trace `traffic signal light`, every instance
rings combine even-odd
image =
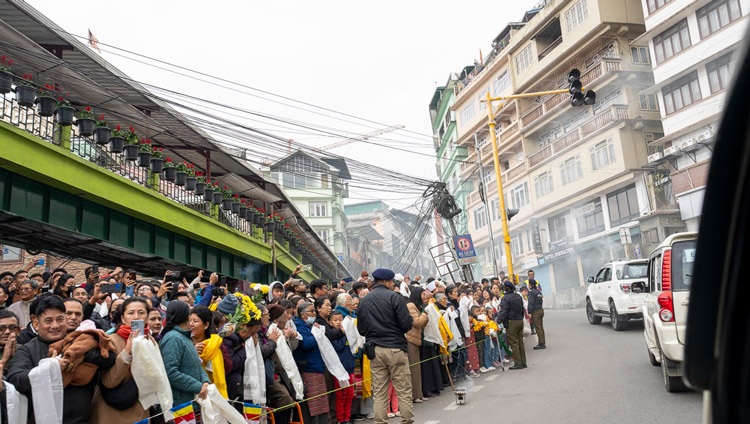
[[[510,209],[510,208],[506,210],[506,215],[507,221],[510,221],[512,217],[518,214],[519,213],[519,209]]]
[[[569,72],[568,81],[570,83],[569,90],[571,97],[570,99],[572,106],[591,105],[595,103],[596,95],[594,91],[590,90],[586,90],[585,94],[582,93],[582,84],[580,80],[581,72],[577,69],[573,69]]]

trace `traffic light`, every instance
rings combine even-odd
[[[507,221],[510,221],[512,217],[518,214],[519,213],[519,209],[512,209],[508,208],[510,209],[506,209],[506,215]]]
[[[590,90],[586,90],[585,94],[582,93],[582,84],[580,80],[581,72],[577,69],[573,69],[569,72],[568,81],[570,83],[569,90],[571,97],[570,99],[572,106],[591,105],[595,103],[596,95],[594,91]]]

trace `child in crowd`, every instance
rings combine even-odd
[[[400,416],[398,400],[397,394],[393,385],[392,382],[389,384],[388,395],[388,411],[387,416],[390,418]]]
[[[491,336],[493,332],[497,333],[497,326],[495,322],[488,319],[485,308],[477,306],[471,307],[472,317],[472,325],[477,342],[477,346],[481,346],[482,353],[480,357],[482,364],[480,372],[485,372],[492,371],[496,369],[493,365],[493,346]]]
[[[336,340],[332,340],[331,342],[338,355],[340,361],[343,366],[349,375],[350,386],[341,389],[338,380],[335,379],[336,414],[337,422],[341,424],[350,422],[351,418],[351,411],[354,394],[354,374],[355,360],[347,340],[346,335]],[[343,329],[342,326],[344,317],[341,311],[334,310],[331,314],[329,322],[334,329]]]

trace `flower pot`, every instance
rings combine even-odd
[[[223,200],[223,193],[219,190],[220,191],[215,191],[213,194],[213,200],[212,198],[213,203],[217,205],[221,205]]]
[[[194,191],[196,187],[197,182],[197,178],[193,176],[188,176],[185,181],[185,189],[189,191]]]
[[[239,214],[240,218],[245,219],[249,218],[248,217],[248,214],[249,208],[246,207],[241,204],[240,205]]]
[[[174,167],[166,167],[164,168],[163,169],[163,179],[167,181],[175,181],[177,169]]]
[[[139,146],[136,144],[130,144],[124,146],[123,153],[125,159],[130,161],[134,161],[138,159],[139,150]]]
[[[266,221],[266,218],[262,215],[258,217],[258,221],[256,222],[255,223],[260,226],[264,226]]]
[[[141,167],[150,167],[151,160],[152,156],[152,153],[148,152],[138,152],[138,166]]]
[[[12,92],[12,87],[13,79],[12,75],[6,72],[0,72],[0,94],[6,94]]]
[[[163,170],[164,159],[160,158],[154,158],[152,157],[150,161],[150,169],[152,173],[161,173]]]
[[[67,106],[60,106],[55,109],[56,119],[58,123],[63,126],[70,126],[73,124],[75,109],[71,107]]]
[[[214,192],[213,188],[206,186],[204,189],[204,200],[207,201],[213,201],[213,192]]]
[[[83,118],[81,119],[77,119],[76,122],[78,129],[79,135],[85,137],[89,137],[94,134],[95,124],[95,120],[87,118]]]
[[[122,137],[110,137],[109,139],[110,147],[110,151],[113,153],[122,153],[124,149],[124,138]]]
[[[232,205],[233,201],[230,197],[229,199],[222,199],[222,207],[223,209],[228,211],[232,211]]]
[[[175,183],[176,185],[181,186],[185,186],[186,183],[187,173],[183,171],[178,171],[176,172]]]
[[[111,134],[111,129],[107,127],[96,127],[93,133],[95,142],[100,145],[105,145],[109,142]]]
[[[56,100],[50,97],[37,97],[35,101],[37,105],[37,114],[44,117],[49,117],[54,115],[55,110],[56,106]]]
[[[196,195],[203,195],[205,192],[206,187],[206,183],[204,182],[197,182],[195,185],[195,189],[194,191]]]
[[[274,221],[268,221],[264,224],[264,228],[265,228],[267,232],[272,232],[275,230],[276,226],[276,222]]]
[[[27,107],[33,107],[35,103],[36,90],[32,87],[28,86],[17,86],[15,90],[16,96],[16,101],[20,106]]]
[[[263,225],[261,224],[260,224],[261,216],[259,213],[255,212],[253,212],[252,220],[254,224],[259,225]]]
[[[236,214],[240,214],[241,204],[240,202],[232,201],[231,205],[231,209],[232,213]]]

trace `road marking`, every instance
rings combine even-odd
[[[498,377],[498,374],[494,374],[489,376],[484,380],[488,381],[492,381]]]
[[[443,408],[444,411],[451,411],[456,409],[460,406],[455,402],[452,403],[447,406],[448,407]]]
[[[427,421],[423,424],[437,424],[441,421],[437,420],[433,420],[429,421]]]
[[[475,385],[469,389],[469,392],[473,392],[471,393],[477,392],[483,388],[485,386],[481,385]]]

